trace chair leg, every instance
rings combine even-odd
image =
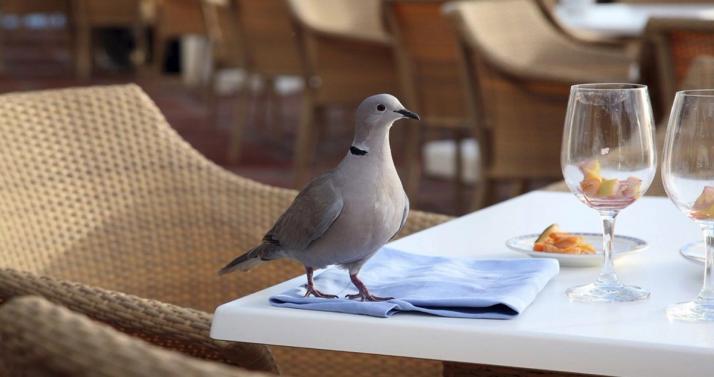
[[[153,58],[154,72],[158,77],[162,76],[163,72],[164,65],[166,57],[166,44],[168,41],[161,36],[161,31],[157,28],[155,31],[153,51]]]
[[[299,125],[295,148],[295,165],[294,169],[295,183],[295,188],[302,188],[307,182],[310,165],[316,144],[314,128],[315,114],[318,108],[311,97],[309,93],[305,93],[303,99],[303,103],[301,111],[301,117]]]
[[[269,134],[274,134],[276,124],[275,119],[274,113],[276,108],[275,103],[277,97],[277,93],[275,89],[275,79],[272,77],[266,77],[264,81],[265,88],[264,89],[264,122],[266,129],[271,133]]]
[[[136,71],[139,72],[144,65],[146,64],[147,60],[147,55],[146,36],[144,28],[141,24],[137,24],[132,27],[132,34],[134,39],[135,45],[134,50],[131,52],[130,59]]]
[[[528,180],[524,179],[518,179],[514,182],[514,186],[513,197],[523,194],[526,191]]]
[[[249,114],[249,102],[251,102],[251,93],[249,79],[246,82],[242,84],[237,95],[237,103],[235,108],[233,128],[232,128],[229,142],[227,159],[230,164],[236,164],[240,158],[242,136]]]
[[[420,150],[421,146],[421,134],[422,132],[421,125],[415,122],[409,121],[409,124],[402,128],[405,133],[405,165],[406,163],[405,183],[407,196],[415,203],[417,202],[422,170],[422,162]]]
[[[92,64],[91,47],[91,29],[84,25],[78,25],[75,29],[75,73],[77,78],[81,80],[85,80],[89,78]]]
[[[314,112],[313,119],[313,129],[314,131],[313,136],[314,140],[329,140],[330,130],[330,126],[328,110],[326,107],[322,106],[316,108]],[[345,122],[341,124],[350,124],[349,122]]]
[[[477,210],[487,206],[493,202],[494,195],[497,183],[497,181],[491,178],[482,175],[482,176],[477,183],[474,192],[473,199],[471,205],[471,210]]]
[[[455,156],[454,165],[455,171],[453,183],[454,198],[454,202],[456,213],[462,213],[466,210],[464,200],[464,186],[465,184],[463,174],[463,169],[464,165],[463,156],[464,152],[463,145],[464,136],[460,130],[455,130],[455,135],[454,139],[455,145]]]
[[[0,74],[5,74],[6,69],[5,54],[5,36],[7,32],[7,31],[1,28],[0,29]]]
[[[207,108],[208,124],[215,126],[219,125],[218,124],[218,116],[220,96],[216,94],[217,71],[216,67],[212,67],[208,77],[204,85],[204,91],[203,95]]]

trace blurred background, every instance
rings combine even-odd
[[[664,121],[675,91],[682,88],[711,88],[714,84],[714,3],[709,1],[644,1],[598,2],[590,0],[478,0],[454,2],[423,0],[1,0],[0,5],[0,92],[135,82],[149,94],[179,134],[209,159],[240,175],[277,186],[299,188],[311,177],[335,166],[348,150],[352,137],[354,107],[366,96],[381,92],[395,93],[408,108],[422,115],[422,122],[401,121],[392,131],[392,149],[401,176],[415,209],[456,215],[562,180],[559,157],[563,122],[570,84],[589,82],[636,82],[648,84],[658,125]]]

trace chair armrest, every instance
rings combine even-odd
[[[350,0],[333,0],[329,2],[310,0],[288,0],[287,3],[295,20],[303,27],[318,35],[340,38],[369,43],[387,45],[391,44],[391,38],[384,29],[380,15],[379,6],[372,1],[364,1],[354,2]]]
[[[4,375],[62,376],[238,376],[252,377],[267,376],[269,374],[249,372],[217,363],[188,358],[175,352],[164,350],[118,332],[108,326],[92,321],[88,318],[36,296],[26,296],[11,300],[0,307],[0,373]]]
[[[278,373],[278,369],[268,348],[264,345],[215,341],[209,337],[211,316],[203,312],[108,290],[88,286],[77,283],[56,280],[10,269],[0,269],[0,302],[17,296],[34,295],[44,297],[50,301],[109,325],[120,331],[139,338],[158,346],[179,351],[185,354],[204,359],[213,360],[249,369]]]

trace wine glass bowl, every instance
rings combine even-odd
[[[712,274],[714,239],[714,90],[693,90],[678,92],[675,97],[667,129],[662,168],[662,177],[665,190],[672,201],[682,212],[699,225],[703,232],[705,243],[704,283],[699,295],[692,301],[674,305],[667,309],[667,316],[673,319],[689,321],[714,321],[714,278]]]
[[[614,271],[612,253],[615,219],[619,212],[641,197],[650,186],[656,171],[656,154],[654,144],[654,132],[652,111],[646,86],[634,84],[585,84],[572,86],[565,122],[561,159],[563,173],[567,186],[582,202],[599,213],[603,222],[603,268],[597,280],[593,283],[568,289],[567,294],[571,300],[585,302],[609,302],[634,301],[648,298],[650,293],[640,288],[621,284]]]

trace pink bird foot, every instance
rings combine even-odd
[[[319,298],[325,298],[330,299],[339,297],[337,295],[327,294],[321,292],[314,287],[313,276],[313,268],[309,267],[306,267],[307,281],[306,292],[304,297],[308,297],[312,295]]]
[[[385,301],[393,299],[393,297],[381,297],[370,294],[368,290],[362,281],[358,278],[356,274],[350,274],[350,278],[353,283],[358,289],[360,293],[347,295],[345,297],[350,300],[355,299],[360,299],[360,301]]]
[[[339,297],[337,295],[327,294],[321,292],[316,289],[315,288],[308,285],[306,289],[306,293],[305,293],[304,297],[307,297],[311,295],[320,298],[325,298],[330,299]]]

